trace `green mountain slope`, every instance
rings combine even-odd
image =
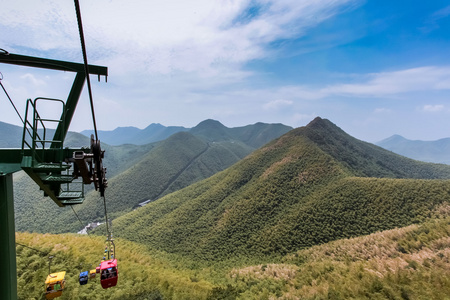
[[[166,251],[207,261],[243,256],[251,258],[262,256],[278,256],[302,248],[342,238],[362,235],[399,226],[405,226],[423,220],[435,206],[450,200],[450,166],[424,163],[405,158],[373,145],[356,140],[327,120],[317,118],[307,126],[293,130],[253,153],[226,170],[198,183],[164,197],[114,221],[115,234]]]
[[[16,239],[18,243],[17,247],[18,299],[44,299],[44,283],[49,271],[49,255],[53,256],[50,268],[51,272],[57,272],[66,271],[66,287],[60,299],[115,299],[119,300],[132,299],[207,299],[208,294],[212,290],[213,284],[198,276],[195,271],[185,269],[178,269],[171,265],[165,256],[154,251],[150,251],[143,246],[124,240],[116,240],[116,256],[118,260],[119,277],[117,286],[107,289],[101,287],[99,274],[85,285],[79,285],[78,278],[80,272],[95,269],[102,259],[104,246],[104,239],[100,237],[91,237],[72,234],[61,235],[18,233]]]
[[[111,146],[103,145],[106,150],[105,161],[109,186],[106,192],[107,207],[111,217],[116,217],[130,211],[142,202],[155,199],[196,182],[224,169],[249,154],[253,148],[238,140],[207,142],[187,132],[180,132],[157,144],[150,144],[142,146],[132,145]],[[31,216],[34,211],[40,211],[53,204],[42,197],[39,193],[35,193],[36,188],[29,184],[26,177],[21,177],[14,181],[16,186],[28,187],[26,189],[17,187],[15,194],[17,211],[16,216],[16,222],[18,230],[59,233],[63,232],[80,230],[80,223],[74,214],[71,208],[67,209],[49,208],[49,213],[55,216],[54,223],[50,223],[45,215],[40,214]],[[74,208],[84,224],[95,221],[103,221],[104,215],[103,203],[96,192],[91,192],[87,196],[84,204]],[[35,221],[30,223],[30,219]]]
[[[17,233],[18,299],[41,299],[43,295],[44,281],[48,273],[48,256],[52,254],[51,272],[66,271],[66,288],[61,299],[106,299],[110,300],[145,299],[177,299],[196,300],[237,299],[241,300],[276,299],[446,299],[450,292],[450,207],[446,204],[438,207],[424,223],[350,239],[344,239],[293,252],[280,258],[267,260],[255,259],[250,263],[241,257],[234,257],[234,262],[223,263],[215,261],[193,261],[181,256],[170,255],[123,239],[116,239],[119,274],[118,285],[105,290],[101,288],[98,276],[86,285],[78,285],[78,273],[95,267],[103,254],[104,241],[102,237],[67,234],[62,235]]]

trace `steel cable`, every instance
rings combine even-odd
[[[21,120],[23,124],[25,124],[24,121],[16,107],[14,103],[7,92],[1,81],[3,79],[3,75],[0,71],[0,84],[5,93],[11,104],[15,110],[17,114]]]
[[[98,140],[98,137],[95,117],[93,100],[91,87],[89,74],[89,68],[87,58],[85,43],[82,23],[81,14],[80,8],[78,0],[74,0],[77,17],[78,24],[81,43],[84,62],[85,73],[87,82],[89,96],[94,129],[96,140]]]

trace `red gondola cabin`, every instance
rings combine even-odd
[[[118,261],[115,259],[104,261],[100,264],[101,284],[104,289],[115,286],[117,284],[118,278],[118,269],[117,262]]]

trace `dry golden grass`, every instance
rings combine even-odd
[[[448,205],[443,205],[437,209],[440,219],[433,219],[422,225],[415,225],[376,233],[366,236],[336,241],[306,249],[285,257],[282,264],[274,264],[250,266],[238,269],[233,269],[230,273],[231,277],[242,281],[271,279],[278,282],[282,285],[283,292],[281,296],[272,296],[268,299],[327,299],[333,295],[338,299],[355,298],[370,299],[371,295],[378,293],[384,293],[386,297],[412,297],[437,299],[447,291],[441,287],[450,281],[450,265],[450,219],[445,217],[448,211]],[[401,245],[408,247],[406,251]]]

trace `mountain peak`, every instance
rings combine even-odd
[[[322,119],[322,118],[318,116],[309,123],[306,127],[309,128],[317,129],[322,128],[322,129],[331,126],[335,128],[338,127],[333,123],[327,119]]]
[[[400,135],[396,134],[393,135],[377,143],[377,145],[383,145],[383,144],[395,142],[396,143],[408,141],[407,139]]]
[[[211,128],[215,129],[226,128],[223,124],[216,120],[211,119],[207,119],[201,122],[196,126],[192,129],[207,128]]]

